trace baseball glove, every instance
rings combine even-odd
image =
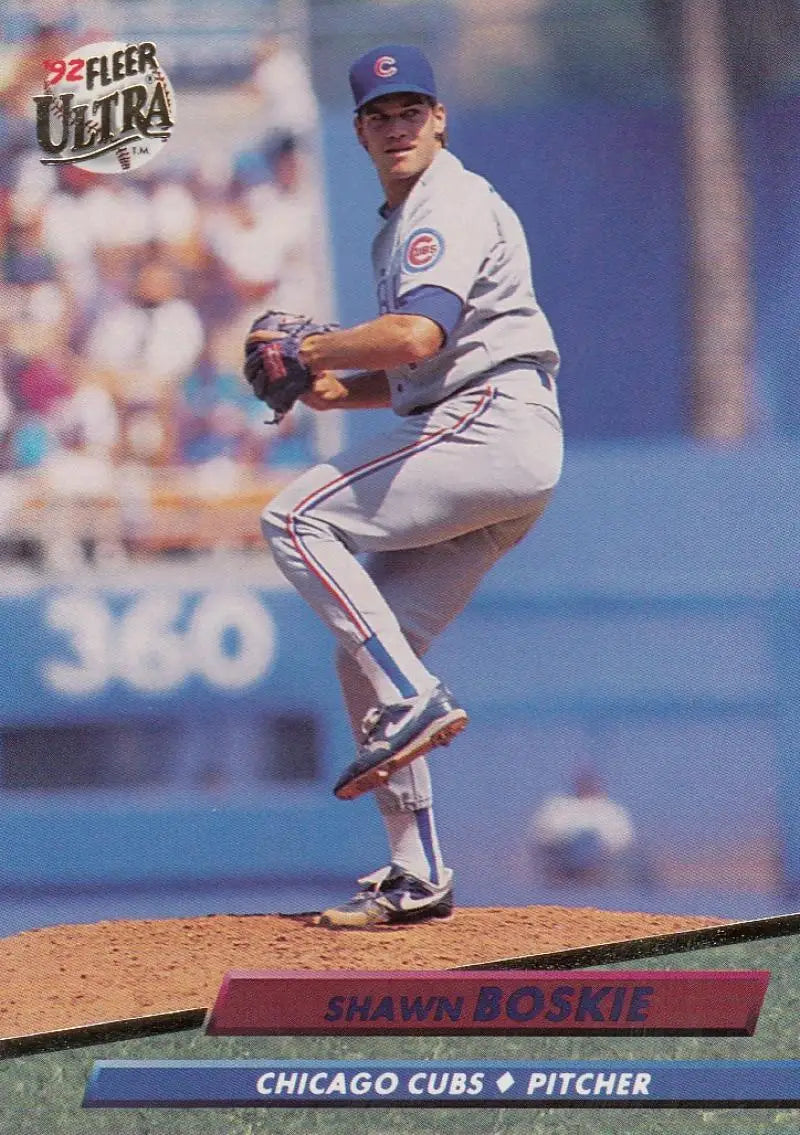
[[[300,360],[299,351],[303,340],[310,335],[336,330],[339,325],[317,323],[305,316],[278,311],[267,311],[254,322],[245,340],[244,374],[258,399],[266,403],[272,410],[274,415],[269,424],[278,424],[290,410],[299,397],[311,388],[313,378],[312,371]]]

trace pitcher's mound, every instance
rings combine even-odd
[[[13,1038],[212,1006],[227,970],[303,969],[438,970],[519,957],[530,958],[560,950],[666,935],[721,924],[722,919],[538,906],[522,908],[459,908],[452,919],[399,928],[357,931],[329,931],[316,926],[311,915],[217,915],[194,919],[101,922],[87,925],[66,925],[24,932],[0,941],[0,1038]]]

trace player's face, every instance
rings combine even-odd
[[[390,206],[403,200],[421,174],[427,169],[441,147],[441,138],[446,126],[445,112],[440,103],[431,107],[427,101],[414,94],[387,96],[371,101],[356,119],[356,127],[359,139],[367,150],[375,165]]]

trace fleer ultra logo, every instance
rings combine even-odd
[[[110,41],[91,44],[78,49],[65,58],[44,60],[44,94],[35,97],[37,142],[46,156],[40,159],[44,164],[79,163],[98,173],[117,173],[136,168],[151,160],[170,136],[175,120],[175,98],[170,82],[157,60],[155,44],[148,42],[133,44]]]

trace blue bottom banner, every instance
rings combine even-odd
[[[208,1107],[544,1107],[671,1107],[713,1105],[720,1107],[773,1107],[800,1106],[800,1061],[533,1062],[275,1061],[270,1060],[168,1061],[127,1061],[99,1060],[93,1064],[82,1105],[87,1108]]]

